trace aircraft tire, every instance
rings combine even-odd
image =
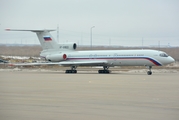
[[[101,74],[103,73],[103,70],[98,70],[98,73]]]
[[[67,69],[65,73],[69,73],[69,71]]]
[[[101,74],[109,74],[111,72],[108,70],[98,70],[98,73]]]
[[[147,73],[148,75],[152,75],[152,71],[148,71]]]
[[[77,73],[77,70],[66,70],[65,74],[66,73]]]
[[[71,69],[72,73],[77,73],[77,70],[72,70]]]

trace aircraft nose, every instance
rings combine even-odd
[[[171,63],[175,62],[174,58],[170,57],[169,58],[169,62]]]
[[[170,57],[172,56],[167,56],[169,57],[166,57],[166,59],[163,59],[162,64],[163,65],[165,65],[175,62],[174,58]]]

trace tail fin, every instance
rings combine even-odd
[[[28,31],[35,32],[37,34],[38,38],[43,50],[52,49],[58,49],[58,45],[56,41],[54,39],[50,33],[50,31],[56,31],[54,30],[26,30],[12,29],[5,29],[8,31]]]

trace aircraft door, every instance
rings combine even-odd
[[[120,60],[117,58],[119,57],[117,53],[116,52],[113,56],[113,65],[119,65],[120,64]]]

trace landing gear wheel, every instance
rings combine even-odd
[[[73,73],[77,73],[77,70],[73,70]]]
[[[74,73],[72,74],[77,73],[77,71],[77,69],[76,71],[77,66],[71,66],[71,70],[66,70],[65,74],[66,73]]]
[[[103,66],[103,70],[98,70],[98,73],[101,74],[107,74],[112,73],[110,72],[112,71],[108,70],[109,66]]]
[[[66,70],[65,74],[66,73],[77,73],[77,70]]]
[[[145,66],[150,70],[146,73],[149,75],[152,75],[152,70],[151,72],[152,66]]]
[[[108,74],[112,71],[108,70],[98,70],[98,73],[101,74]]]
[[[152,75],[152,71],[148,71],[147,73],[148,75]]]

